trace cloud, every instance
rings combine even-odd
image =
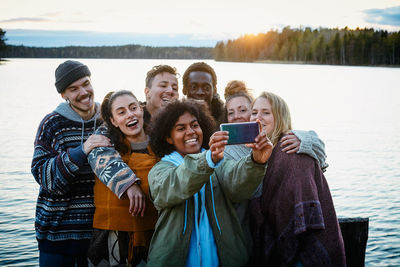
[[[29,22],[48,22],[49,20],[44,18],[36,17],[18,17],[20,18],[15,18],[3,20],[0,21],[0,23],[12,23]]]
[[[394,6],[396,7],[391,7],[383,9],[368,9],[363,11],[366,16],[365,20],[366,22],[376,24],[383,25],[400,26],[400,6]]]

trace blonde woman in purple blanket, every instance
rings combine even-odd
[[[281,97],[269,92],[264,92],[252,103],[251,121],[260,120],[263,128],[274,145],[272,155],[268,161],[268,167],[263,182],[261,197],[252,199],[249,206],[254,255],[251,266],[346,266],[344,247],[343,241],[329,188],[320,166],[316,160],[305,154],[293,154],[289,155],[276,145],[281,138],[292,128],[290,114],[287,104]]]
[[[314,131],[310,131],[292,130],[282,137],[278,144],[282,150],[289,154],[296,153],[304,153],[316,159],[321,167],[325,169],[328,165],[325,161],[326,158],[324,144],[323,142]],[[247,87],[245,81],[233,80],[226,85],[224,95],[226,103],[226,121],[230,123],[245,122],[250,121],[252,110],[252,105],[254,98],[251,92],[252,90]],[[247,247],[250,254],[253,252],[252,243],[253,245],[250,229],[250,218],[248,208],[249,200],[234,204],[239,219],[246,239],[248,243]],[[233,145],[225,147],[225,158],[232,159],[238,160],[250,153],[251,149],[244,145]],[[262,182],[253,194],[252,198],[256,198],[261,196]]]

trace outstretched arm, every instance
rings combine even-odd
[[[318,163],[324,172],[329,165],[326,162],[325,145],[323,141],[319,137],[315,131],[309,131],[293,130],[286,135],[280,140],[281,144],[282,150],[289,154],[294,153],[301,153],[306,154],[317,160]]]

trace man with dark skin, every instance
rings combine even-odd
[[[217,124],[217,126],[225,120],[225,112],[224,105],[217,92],[217,79],[216,74],[214,70],[211,66],[204,62],[196,62],[189,66],[185,72],[183,76],[183,94],[186,95],[188,99],[193,99],[207,104],[211,113],[215,120]]]

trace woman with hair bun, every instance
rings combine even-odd
[[[251,112],[251,104],[253,101],[253,97],[250,91],[246,86],[245,81],[233,80],[226,85],[224,95],[226,103],[226,108],[227,120],[229,123],[244,122],[248,122],[250,118]]]

